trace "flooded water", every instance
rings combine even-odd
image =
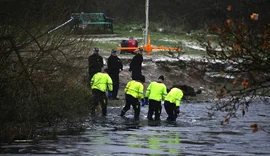
[[[165,122],[167,116],[164,109],[161,117],[162,121],[158,122],[149,122],[146,120],[147,106],[141,108],[141,121],[133,121],[133,110],[128,111],[125,118],[119,116],[121,107],[108,107],[108,117],[99,117],[95,119],[89,118],[85,123],[88,129],[80,134],[72,135],[59,135],[56,140],[41,140],[38,144],[30,143],[17,143],[1,145],[1,153],[7,153],[2,155],[69,155],[110,156],[140,156],[153,155],[153,156],[176,155],[243,155],[247,156],[252,155],[270,155],[270,113],[269,104],[263,103],[258,103],[251,105],[249,111],[246,116],[236,119],[232,119],[229,124],[225,125],[220,124],[223,119],[222,114],[217,114],[211,118],[208,116],[208,112],[206,108],[210,104],[191,104],[182,102],[180,115],[175,122]],[[256,123],[262,125],[265,131],[260,130],[256,133],[253,133],[250,125]]]

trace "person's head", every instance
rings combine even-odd
[[[162,75],[161,76],[160,75],[158,79],[160,82],[164,82],[164,76]]]
[[[142,49],[144,48],[139,48],[138,50],[138,54],[142,54],[144,50]]]
[[[94,49],[94,53],[98,54],[99,52],[99,48],[95,47]]]
[[[115,56],[117,51],[114,49],[112,49],[111,54]]]
[[[103,71],[104,73],[108,73],[108,69],[106,67]]]
[[[167,93],[169,93],[174,87],[173,86],[169,88],[167,86]]]

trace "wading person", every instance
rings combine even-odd
[[[182,90],[174,87],[174,88],[171,89],[165,98],[165,104],[164,102],[165,109],[168,115],[167,120],[170,121],[176,121],[177,116],[180,112],[180,103],[182,99],[183,95],[183,94]]]
[[[126,98],[126,103],[124,107],[121,112],[120,116],[124,116],[126,112],[130,109],[131,105],[132,105],[134,112],[134,118],[135,120],[139,120],[140,110],[140,104],[139,100],[144,98],[144,88],[143,84],[145,81],[145,77],[142,75],[140,79],[141,80],[132,80],[128,82],[124,90]]]
[[[141,69],[142,71],[142,67],[143,57],[142,55],[143,49],[141,48],[140,47],[136,55],[133,57],[131,62],[130,65],[129,71],[133,72],[132,73],[132,79],[135,80],[139,80],[142,74]]]
[[[109,97],[109,99],[116,100],[118,100],[117,96],[119,87],[119,73],[123,70],[123,66],[121,61],[119,57],[118,57],[116,53],[117,51],[113,49],[112,49],[110,57],[108,59],[108,72],[113,82],[113,90]]]
[[[102,56],[99,55],[99,50],[98,48],[94,48],[94,50],[93,54],[88,57],[88,68],[89,78],[89,82],[92,79],[93,75],[97,73],[97,72],[101,72],[104,65]]]
[[[91,114],[94,115],[95,113],[95,111],[99,103],[101,104],[102,111],[102,115],[105,116],[107,115],[107,99],[106,92],[107,90],[111,91],[113,90],[112,81],[108,73],[107,69],[104,69],[104,73],[100,72],[96,73],[92,78],[90,84],[91,82],[91,85],[93,97],[91,110]]]
[[[153,113],[155,116],[154,120],[160,120],[160,117],[162,109],[161,102],[165,97],[167,94],[167,90],[166,85],[162,82],[164,82],[164,77],[162,74],[158,79],[158,81],[151,82],[147,88],[145,96],[146,105],[149,100],[148,116],[147,114],[148,121],[149,120],[153,120]]]

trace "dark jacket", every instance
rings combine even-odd
[[[142,72],[141,73],[142,68],[143,56],[140,54],[136,54],[133,58],[130,64],[129,72],[130,71],[132,71],[132,79],[135,80],[139,80],[141,78]]]
[[[123,67],[121,60],[118,58],[118,56],[109,55],[111,56],[108,58],[108,73],[111,74],[119,74],[120,71],[118,71],[123,69]]]
[[[88,57],[88,61],[89,73],[94,73],[101,72],[102,67],[104,66],[103,62],[103,58],[99,55],[94,53],[95,54],[93,54]]]

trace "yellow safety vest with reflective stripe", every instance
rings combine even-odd
[[[99,72],[95,74],[92,78],[90,84],[91,82],[91,88],[93,89],[97,89],[103,92],[106,92],[108,86],[108,90],[111,91],[113,90],[112,80],[110,76],[106,73],[103,73]]]
[[[128,94],[134,97],[135,98],[141,99],[144,98],[144,87],[142,83],[134,80],[130,81],[129,81],[124,90],[125,94]]]
[[[177,88],[172,88],[170,92],[169,92],[165,98],[165,101],[170,101],[168,102],[173,103],[177,106],[180,106],[180,103],[183,96],[183,94],[182,90],[181,90]]]
[[[166,86],[162,83],[158,82],[151,82],[148,87],[146,91],[146,93],[145,97],[149,97],[147,98],[153,100],[157,101],[161,101],[167,94],[167,90]]]

